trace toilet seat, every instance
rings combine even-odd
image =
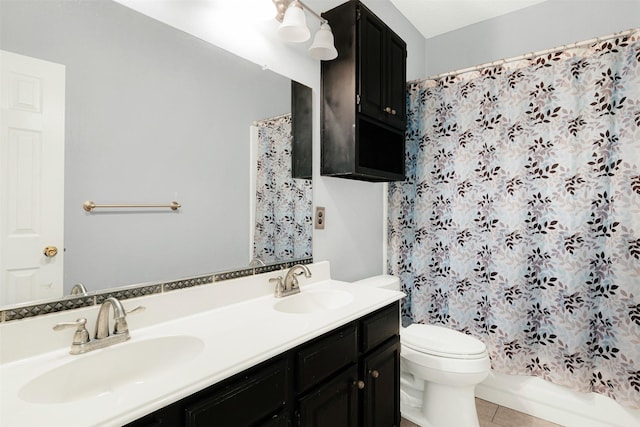
[[[401,344],[416,351],[439,357],[455,359],[480,359],[487,356],[486,346],[479,340],[463,333],[439,326],[422,324],[413,324],[401,330]]]

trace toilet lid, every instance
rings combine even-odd
[[[413,324],[402,330],[401,335],[401,343],[417,351],[443,357],[460,358],[480,358],[486,356],[486,346],[480,340],[460,332],[439,326],[420,324]]]

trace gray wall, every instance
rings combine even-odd
[[[290,81],[220,49],[115,3],[103,1],[2,1],[0,5],[0,48],[66,65],[67,76],[66,99],[65,242],[65,282],[67,291],[74,282],[82,282],[91,290],[102,287],[176,278],[245,266],[249,260],[249,128],[254,120],[290,112]],[[176,200],[184,205],[178,214],[167,210],[151,212],[84,213],[81,206],[87,198],[99,203],[156,203]]]
[[[640,27],[640,0],[549,0],[542,3],[435,37],[426,40],[426,77],[510,57],[602,36],[628,29]]]

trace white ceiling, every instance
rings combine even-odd
[[[536,4],[541,3],[546,0],[390,0],[393,5],[419,30],[426,39],[494,17],[502,15]]]

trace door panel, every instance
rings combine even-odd
[[[65,66],[0,50],[1,75],[0,83],[0,305],[19,303],[24,301],[62,296],[63,291],[63,260],[64,146],[65,96]],[[48,257],[43,253],[44,247],[56,247],[58,252]]]
[[[358,423],[358,389],[356,385],[357,381],[357,369],[355,365],[342,374],[338,375],[328,383],[313,391],[299,401],[299,425],[306,427],[356,427]]]
[[[385,106],[384,81],[384,61],[383,54],[386,32],[384,23],[375,17],[370,15],[365,11],[361,9],[360,21],[359,22],[361,44],[359,53],[360,57],[359,63],[360,83],[359,91],[360,97],[359,111],[377,120],[384,120],[385,116],[384,110]]]
[[[363,406],[363,425],[370,427],[381,427],[400,426],[399,382],[400,350],[399,339],[396,337],[387,344],[372,353],[365,358],[361,375],[366,385],[364,389],[365,395]]]
[[[394,34],[389,32],[388,44],[387,75],[388,87],[387,102],[392,110],[392,114],[388,115],[387,120],[390,125],[400,128],[404,128],[406,121],[406,47],[404,41]]]

